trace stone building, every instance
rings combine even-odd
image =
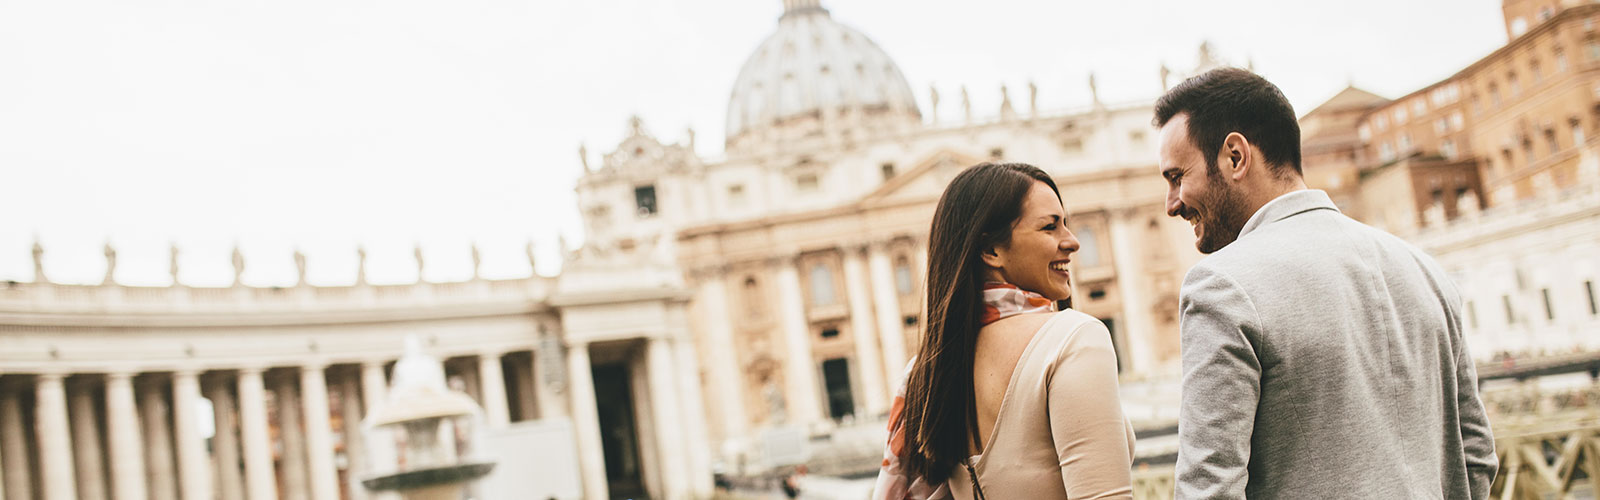
[[[982,161],[1024,161],[1055,176],[1082,247],[1074,259],[1075,307],[1109,324],[1125,379],[1165,378],[1177,372],[1176,296],[1184,271],[1197,259],[1188,225],[1163,214],[1164,183],[1156,174],[1151,102],[1104,103],[1097,96],[1077,109],[1039,110],[1036,87],[1003,89],[1000,109],[974,112],[966,94],[929,103],[962,106],[962,120],[946,123],[924,113],[892,58],[861,32],[838,22],[815,0],[786,0],[774,33],[753,52],[731,88],[723,158],[701,158],[692,143],[663,143],[637,118],[627,121],[628,137],[590,164],[575,187],[588,243],[568,255],[560,277],[338,287],[226,288],[53,285],[37,263],[37,280],[0,287],[0,480],[6,498],[168,499],[361,498],[354,481],[367,472],[367,448],[354,424],[383,401],[388,366],[400,356],[403,337],[417,335],[432,354],[445,359],[451,381],[482,403],[494,446],[544,450],[535,465],[508,463],[490,480],[490,489],[549,474],[553,490],[515,490],[564,498],[698,498],[710,495],[713,471],[757,475],[786,464],[849,456],[850,443],[862,443],[866,468],[875,465],[890,394],[917,348],[929,220],[943,186],[961,169]]]
[[[1481,177],[1482,191],[1475,194],[1483,206],[1505,204],[1545,195],[1575,185],[1579,150],[1600,132],[1600,38],[1595,24],[1600,23],[1600,4],[1569,1],[1508,0],[1503,3],[1510,42],[1448,78],[1400,98],[1369,113],[1357,128],[1369,155],[1384,163],[1417,158],[1455,162],[1469,159],[1482,164],[1481,168],[1465,166]],[[1441,197],[1448,212],[1454,215],[1455,198],[1447,191]]]

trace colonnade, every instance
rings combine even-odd
[[[371,465],[358,421],[383,403],[388,385],[386,367],[392,360],[376,359],[358,363],[187,369],[157,372],[111,371],[96,373],[0,373],[0,499],[85,500],[326,500],[368,498],[357,482]],[[490,429],[511,424],[513,404],[520,420],[567,415],[569,402],[547,387],[531,356],[506,357],[503,352],[484,352],[465,363],[452,362],[452,375],[471,380]],[[515,392],[508,394],[503,363],[509,362],[517,378]],[[587,363],[571,367],[569,379],[587,378]],[[577,429],[596,426],[592,415]],[[594,405],[591,387],[587,407],[591,414]],[[215,429],[209,443],[202,430]],[[202,401],[209,401],[212,410],[207,416]],[[605,478],[602,463],[594,476]]]

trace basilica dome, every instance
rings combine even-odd
[[[834,116],[853,115],[866,120],[889,118],[904,122],[920,122],[920,114],[907,81],[889,55],[859,31],[836,22],[817,0],[784,0],[785,10],[776,31],[763,42],[743,65],[734,85],[727,113],[726,136],[730,147],[742,137],[756,135],[773,128],[822,129],[822,123]]]

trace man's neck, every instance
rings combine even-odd
[[[1267,204],[1289,193],[1308,189],[1302,178],[1295,176],[1287,180],[1269,179],[1262,188],[1254,191],[1248,198],[1248,214],[1254,214]]]

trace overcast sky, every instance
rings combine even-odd
[[[231,282],[230,251],[237,242],[248,260],[245,284],[282,286],[294,282],[293,249],[304,249],[315,285],[353,282],[356,244],[368,247],[370,277],[378,283],[416,280],[411,248],[420,241],[429,262],[424,279],[449,282],[470,276],[470,244],[480,244],[487,277],[527,275],[524,242],[538,242],[542,274],[557,272],[556,234],[581,242],[572,186],[580,171],[577,146],[586,142],[593,162],[622,138],[629,115],[642,115],[647,129],[666,141],[681,141],[692,126],[700,154],[718,158],[729,89],[745,57],[776,27],[780,0],[521,0],[7,0],[0,7],[0,280],[33,280],[29,251],[36,234],[47,248],[46,271],[55,282],[97,283],[104,272],[103,243],[119,248],[117,281],[137,285],[167,285],[168,243],[181,246],[184,283],[221,287]],[[927,112],[928,88],[936,85],[949,103],[966,84],[979,114],[995,114],[1002,83],[1020,100],[1030,79],[1038,84],[1042,109],[1075,107],[1088,103],[1087,74],[1094,72],[1105,101],[1149,100],[1159,96],[1158,65],[1189,69],[1201,40],[1211,40],[1224,58],[1254,67],[1282,88],[1302,113],[1351,83],[1392,98],[1447,76],[1505,42],[1498,2],[1492,0],[1198,1],[823,0],[835,18],[864,32],[896,59]],[[956,120],[959,106],[946,104],[940,114]]]

